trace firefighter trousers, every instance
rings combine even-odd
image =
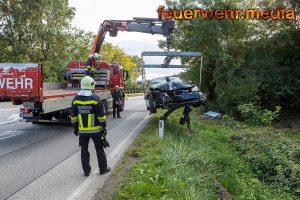
[[[115,104],[113,104],[113,116],[115,119],[117,113],[117,117],[120,117],[120,106]]]
[[[106,155],[100,141],[100,136],[79,136],[79,146],[81,146],[81,158],[82,166],[84,173],[88,173],[90,170],[90,155],[88,149],[90,138],[93,140],[96,151],[98,162],[98,164],[100,171],[105,171],[107,168],[107,162]]]

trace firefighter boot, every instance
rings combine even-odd
[[[101,170],[100,168],[100,175],[106,174],[107,173],[111,171],[111,169],[112,168],[108,167],[104,170]]]
[[[91,166],[89,166],[89,170],[86,172],[84,172],[85,176],[89,176],[91,171]]]

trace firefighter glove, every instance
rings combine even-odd
[[[100,140],[101,144],[104,148],[110,147],[110,145],[105,136],[106,135],[102,135]]]
[[[107,128],[103,128],[102,133],[102,135],[106,136],[107,134]]]
[[[79,135],[78,130],[74,130],[74,135],[77,136]]]

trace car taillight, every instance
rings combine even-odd
[[[21,112],[24,113],[28,114],[29,112],[30,114],[30,109],[28,108],[21,108]]]

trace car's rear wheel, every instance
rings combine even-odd
[[[156,102],[155,101],[150,99],[149,102],[149,107],[150,113],[157,113]]]

